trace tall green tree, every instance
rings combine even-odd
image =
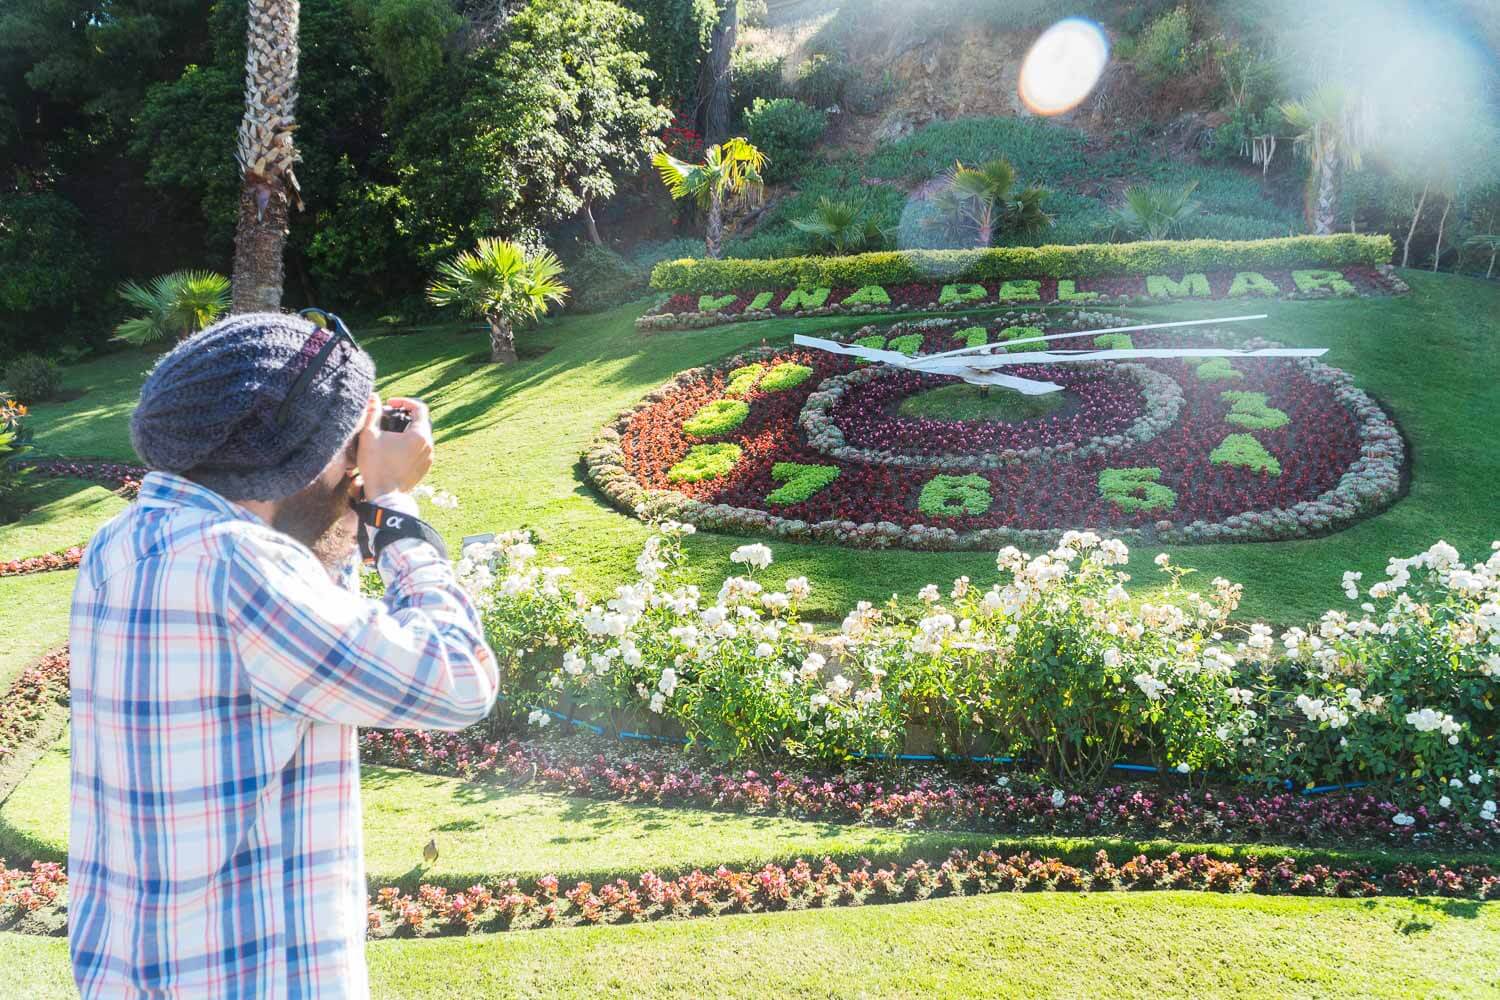
[[[726,200],[758,193],[762,187],[761,172],[767,162],[764,154],[745,139],[737,137],[706,149],[704,163],[689,164],[661,151],[652,160],[673,199],[691,199],[707,212],[705,250],[708,258],[718,258],[722,253],[724,204]]]

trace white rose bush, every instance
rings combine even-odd
[[[1233,621],[1242,587],[1218,578],[1200,592],[1164,554],[1151,571],[1163,580],[1146,598],[1129,596],[1126,544],[1085,531],[1066,532],[1055,547],[1036,556],[1008,547],[998,554],[996,581],[915,582],[910,600],[857,604],[834,631],[816,632],[800,615],[816,581],[777,578],[772,549],[755,542],[730,555],[732,574],[712,593],[689,583],[683,545],[692,525],[657,522],[636,563],[636,577],[599,601],[571,589],[566,567],[541,561],[527,533],[513,533],[464,549],[458,573],[481,607],[490,638],[505,657],[496,726],[581,721],[607,731],[684,741],[724,762],[795,760],[822,765],[912,753],[1016,763],[1069,790],[1099,788],[1119,761],[1149,764],[1180,781],[1237,780],[1279,789],[1364,783],[1453,820],[1493,822],[1497,793],[1497,687],[1500,683],[1500,551],[1470,566],[1442,542],[1417,557],[1391,560],[1387,579],[1360,591],[1361,575],[1344,574],[1361,615],[1332,610],[1310,627],[1281,630]]]

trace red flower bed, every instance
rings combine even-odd
[[[33,573],[76,568],[81,560],[83,552],[83,546],[73,546],[68,549],[42,555],[0,562],[0,577],[23,575]]]
[[[1229,787],[1195,791],[1138,781],[1062,797],[1054,787],[1008,772],[979,768],[958,776],[931,764],[854,768],[836,774],[710,770],[679,749],[651,748],[624,749],[620,744],[583,739],[550,745],[493,740],[474,730],[458,733],[365,730],[361,735],[361,758],[388,765],[607,800],[780,815],[826,822],[1058,835],[1122,835],[1207,842],[1228,841],[1297,844],[1445,845],[1470,849],[1500,847],[1500,820],[1478,825],[1416,806],[1405,810],[1415,821],[1404,826],[1393,821],[1403,811],[1397,804],[1357,790],[1317,796]]]
[[[34,666],[22,672],[0,699],[0,764],[4,762],[35,737],[51,705],[67,702],[69,677],[69,659],[67,650],[63,649],[45,656]]]
[[[1500,873],[1486,866],[1419,868],[1406,864],[1384,874],[1365,866],[1334,867],[1287,858],[1231,860],[1173,852],[1155,857],[1137,854],[1116,865],[1102,850],[1088,864],[1074,865],[1055,857],[954,850],[942,861],[876,865],[867,859],[847,867],[828,857],[815,866],[802,858],[787,866],[769,863],[757,870],[721,868],[664,879],[651,872],[600,884],[583,881],[564,889],[556,876],[545,876],[524,888],[514,878],[457,891],[425,883],[414,896],[390,886],[380,888],[368,903],[367,926],[370,936],[421,936],[569,925],[608,924],[745,913],[904,902],[933,898],[1027,891],[1092,892],[1159,890],[1186,890],[1328,897],[1355,897],[1432,895],[1483,900],[1500,898]]]

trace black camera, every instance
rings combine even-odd
[[[408,411],[393,406],[384,406],[378,426],[382,432],[404,432],[410,425],[412,418]]]

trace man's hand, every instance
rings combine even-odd
[[[405,410],[411,417],[410,425],[401,432],[383,432],[378,428],[382,407],[378,396],[373,394],[360,432],[357,457],[365,497],[371,501],[389,492],[408,492],[424,478],[433,463],[433,441],[429,413],[426,404],[416,399],[398,397],[389,400],[389,405]]]

